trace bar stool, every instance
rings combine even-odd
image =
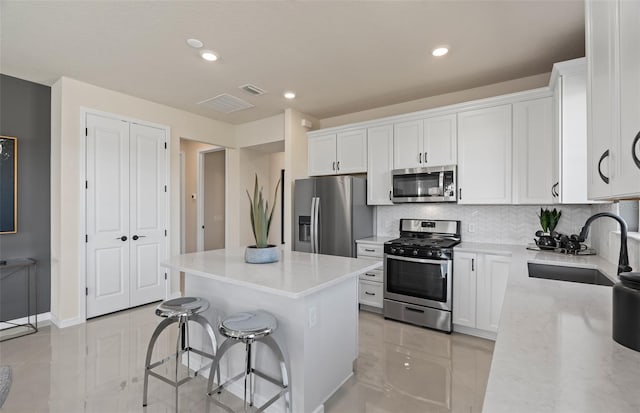
[[[264,411],[281,397],[285,397],[286,412],[291,411],[289,370],[282,351],[271,335],[277,329],[277,321],[272,315],[264,311],[254,311],[234,314],[221,322],[219,328],[220,333],[227,337],[218,350],[210,371],[208,387],[208,395],[211,396],[215,393],[219,393],[226,387],[244,376],[244,410],[247,411],[247,383],[249,387],[249,406],[254,406],[254,376],[257,376],[276,385],[281,388],[279,392],[256,410],[256,413]],[[255,341],[265,344],[274,354],[278,359],[282,376],[281,382],[253,368],[252,363],[252,346]],[[229,379],[224,383],[220,385],[219,370],[219,364],[222,357],[232,346],[241,343],[245,343],[245,368],[243,372]],[[215,403],[229,411],[233,411],[230,407],[213,398]],[[214,371],[218,374],[218,387],[213,388],[213,381]]]
[[[175,387],[175,399],[176,413],[178,409],[178,387],[197,376],[199,372],[209,367],[215,358],[215,354],[210,354],[198,349],[192,348],[189,342],[189,321],[198,322],[206,332],[210,340],[213,351],[217,353],[217,343],[212,326],[201,314],[209,308],[208,300],[198,297],[182,297],[162,302],[155,310],[156,315],[165,318],[155,329],[150,340],[146,355],[143,397],[143,406],[147,406],[148,384],[149,374]],[[175,353],[157,362],[151,363],[152,354],[156,342],[161,333],[173,323],[178,323],[178,334]],[[153,371],[157,367],[174,358],[176,359],[175,380],[172,380]],[[212,360],[195,372],[194,376],[190,376],[190,360],[189,356],[191,352]],[[180,355],[187,353],[187,377],[178,381],[178,369],[180,362]],[[218,383],[220,383],[219,372],[218,373]]]

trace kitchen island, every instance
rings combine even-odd
[[[244,260],[244,247],[187,254],[173,257],[161,264],[165,267],[185,273],[185,295],[205,297],[213,307],[204,314],[216,328],[221,319],[235,312],[262,309],[271,313],[278,319],[278,328],[273,336],[281,347],[289,363],[292,397],[292,411],[308,413],[322,412],[324,403],[353,373],[353,363],[358,354],[358,275],[379,266],[380,262],[333,256],[282,250],[280,262],[265,264],[247,264]],[[244,360],[244,346],[236,346],[226,354],[221,367],[222,381],[242,371]],[[280,377],[277,362],[268,350],[258,344],[256,348],[256,368],[276,377]],[[271,384],[256,379],[256,404],[260,405],[274,394],[275,389]],[[227,389],[241,397],[243,391],[239,381]],[[284,402],[280,400],[267,411],[284,411]],[[193,343],[199,343],[196,331],[191,333],[195,335]],[[224,340],[218,335],[219,344]]]

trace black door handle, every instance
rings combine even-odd
[[[637,167],[640,168],[640,160],[638,156],[636,148],[637,144],[640,139],[640,131],[636,136],[633,141],[631,151],[632,149],[632,157]]]
[[[603,174],[601,169],[601,165],[604,159],[609,156],[609,150],[606,150],[602,155],[599,160],[598,165],[598,172],[601,179],[607,184],[609,184],[609,178]]]
[[[131,238],[133,238],[133,240],[138,240],[139,238],[143,238],[147,236],[141,236],[135,235]]]
[[[118,239],[124,242],[125,240],[126,242],[128,238],[127,237],[127,236],[122,235],[124,236],[117,238],[115,239]]]

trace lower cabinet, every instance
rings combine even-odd
[[[510,270],[511,258],[507,256],[478,253],[455,252],[454,257],[453,292],[453,318],[454,330],[487,338],[494,338],[498,330],[500,316]]]

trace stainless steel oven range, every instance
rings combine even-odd
[[[400,219],[400,238],[384,243],[384,317],[436,329],[450,333],[452,329],[452,286],[453,264],[453,247],[460,242],[460,221]]]

